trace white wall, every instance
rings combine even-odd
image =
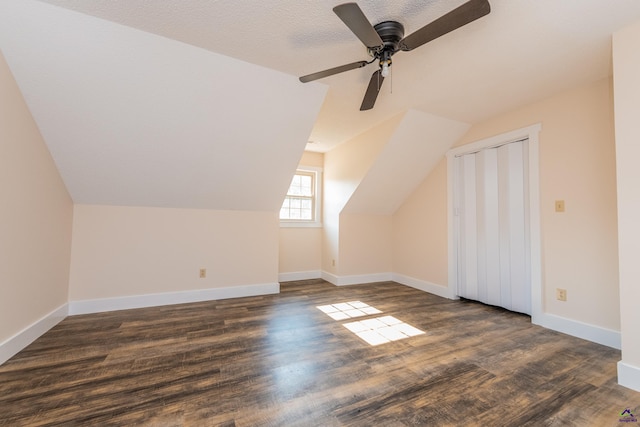
[[[335,276],[340,275],[341,261],[340,246],[344,244],[344,240],[340,237],[341,233],[340,214],[354,192],[396,129],[404,114],[400,114],[393,117],[351,140],[342,144],[325,154],[324,171],[324,190],[323,221],[324,225],[322,267],[323,272]]]
[[[416,110],[408,110],[344,143],[326,154],[325,179],[327,183],[325,213],[325,246],[323,256],[323,271],[328,272],[326,278],[343,284],[387,280],[392,279],[393,253],[392,215],[404,201],[420,184],[450,147],[468,130],[470,125]],[[336,259],[336,266],[331,265]]]
[[[189,209],[76,205],[74,209],[73,238],[69,298],[71,303],[99,299],[125,297],[243,286],[270,286],[277,283],[278,249],[278,220],[276,212],[220,211]],[[199,268],[207,268],[207,278],[199,278]]]
[[[321,277],[322,241],[322,235],[323,231],[321,227],[281,227],[279,231],[279,281],[301,280]]]
[[[621,328],[622,332],[622,359],[618,369],[619,382],[640,392],[640,342],[637,337],[640,324],[640,310],[637,305],[640,300],[640,186],[640,168],[637,163],[640,158],[640,59],[638,53],[640,48],[640,22],[614,34],[613,43],[614,84],[615,88],[615,119],[617,176],[618,217]]]
[[[2,199],[0,206],[0,364],[32,339],[66,315],[66,309],[51,318],[49,314],[65,306],[67,300],[73,207],[67,191],[2,54],[0,52],[0,192]],[[45,319],[44,326],[28,337],[16,336],[25,329]]]
[[[435,167],[413,194],[393,215],[393,272],[406,277],[428,283],[446,287],[448,282],[447,219],[447,210],[442,208],[447,202],[447,166],[444,160]]]
[[[474,127],[461,143],[471,142],[489,136],[535,123],[541,123],[540,142],[540,182],[543,283],[543,310],[548,313],[616,331],[620,331],[619,312],[615,150],[613,122],[613,99],[611,79],[604,79],[506,114]],[[555,293],[557,288],[567,289],[567,302],[557,301]],[[564,200],[566,212],[555,213],[555,200]]]
[[[279,233],[279,281],[311,279],[321,277],[322,243],[322,237],[323,231],[321,227],[281,227]],[[320,153],[304,151],[298,167],[304,167],[323,168],[324,164],[324,154]],[[319,194],[320,201],[322,203],[322,194]]]
[[[546,313],[598,327],[615,335],[620,329],[619,314],[616,197],[616,183],[611,80],[605,79],[509,112],[473,126],[457,145],[461,145],[538,123],[543,124],[540,136],[540,179],[543,276],[543,309]],[[442,233],[446,228],[446,199],[443,195],[446,190],[446,164],[441,164],[394,215],[394,249],[400,251],[394,255],[394,271],[442,286],[448,286],[447,262],[433,262],[432,255],[440,260],[446,249]],[[555,288],[567,289],[568,301],[561,302],[555,299]],[[554,200],[565,200],[566,212],[557,214],[554,210]],[[408,253],[412,248],[420,252]]]
[[[391,280],[389,273],[392,271],[392,215],[360,214],[353,214],[341,213],[340,218],[340,234],[339,238],[340,244],[340,276],[345,277],[347,283],[358,283],[374,281]],[[349,276],[360,276],[353,278],[346,278]]]

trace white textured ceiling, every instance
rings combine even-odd
[[[374,65],[320,80],[331,86],[310,137],[316,144],[307,148],[323,151],[354,136],[401,111],[413,109],[464,122],[474,123],[520,105],[538,100],[562,90],[607,76],[610,72],[610,35],[616,30],[640,18],[640,0],[490,0],[492,11],[489,15],[411,52],[401,52],[394,56],[392,83],[388,78],[374,110],[360,113],[359,106]],[[346,0],[315,1],[277,0],[41,0],[177,40],[215,52],[297,76],[368,58],[361,43],[332,12],[332,8]],[[359,0],[358,4],[372,23],[394,19],[404,24],[406,35],[461,4],[465,0]]]
[[[0,47],[75,203],[231,210],[278,211],[303,151],[326,92],[326,87],[319,85],[302,85],[292,76],[128,27],[38,2],[20,0],[0,2]]]
[[[493,13],[411,52],[399,52],[373,111],[359,112],[359,106],[374,65],[306,84],[299,83],[297,76],[368,58],[362,45],[331,9],[343,1],[257,0],[0,0],[0,46],[75,203],[277,211],[308,139],[318,142],[306,148],[325,151],[404,111],[470,124],[572,87],[610,75],[611,33],[640,18],[640,0],[490,0]],[[464,2],[464,0],[360,0],[359,5],[372,22],[399,20],[409,34]],[[376,197],[355,202],[352,209],[375,209]],[[384,165],[402,163],[402,157],[395,157]]]

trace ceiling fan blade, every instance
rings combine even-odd
[[[384,78],[381,74],[381,70],[377,70],[377,71],[373,73],[368,86],[362,103],[360,109],[360,111],[370,110],[374,107],[377,97],[383,82]]]
[[[400,49],[404,51],[409,51],[421,46],[426,43],[465,25],[490,13],[491,9],[488,0],[471,0],[466,3],[453,10],[404,38],[400,43]]]
[[[340,66],[325,70],[307,75],[300,77],[299,80],[304,83],[316,80],[322,78],[354,69],[360,68],[365,66],[370,63],[366,61],[359,61],[356,62]]]
[[[384,43],[362,11],[356,3],[344,3],[333,8],[334,12],[361,41],[365,46],[370,48],[381,47]]]

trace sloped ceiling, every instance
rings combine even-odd
[[[380,154],[341,212],[348,213],[360,213],[384,215],[391,215],[417,187],[444,156],[446,152],[469,128],[468,124],[440,117],[414,110],[408,110]]]
[[[473,124],[521,105],[543,99],[560,91],[602,78],[610,74],[610,38],[614,31],[640,18],[640,0],[490,0],[492,14],[410,52],[401,52],[393,57],[392,80],[386,81],[375,108],[367,113],[358,111],[369,78],[375,69],[375,65],[323,79],[331,87],[310,137],[315,143],[309,149],[325,151],[406,110],[413,109],[459,121]],[[308,1],[288,0],[42,0],[58,5],[177,40],[215,52],[297,76],[368,58],[364,47],[332,11],[333,7],[348,0]],[[358,4],[373,24],[386,20],[399,20],[408,35],[466,0],[358,0]]]
[[[320,84],[302,85],[293,76],[225,56],[177,41],[39,2],[22,0],[2,2],[0,8],[0,45],[75,203],[194,208],[277,211],[302,153],[325,95],[326,87]]]
[[[306,148],[324,152],[409,109],[455,121],[473,124],[510,109],[610,75],[611,33],[640,19],[640,0],[491,0],[492,14],[410,52],[399,52],[373,111],[357,111],[374,65],[307,84],[300,83],[296,76],[368,58],[361,43],[332,12],[332,7],[345,1],[251,0],[1,0],[0,5],[0,46],[76,203],[89,203],[226,209],[277,210],[307,139],[317,142]],[[357,2],[372,23],[392,19],[402,22],[408,35],[466,0],[361,0]]]

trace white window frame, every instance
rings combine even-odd
[[[322,187],[322,168],[305,166],[301,166],[296,169],[296,173],[301,172],[307,174],[312,173],[314,176],[313,183],[314,181],[314,186],[313,190],[314,198],[313,202],[314,210],[313,220],[302,220],[280,219],[280,227],[322,227],[321,215]]]

